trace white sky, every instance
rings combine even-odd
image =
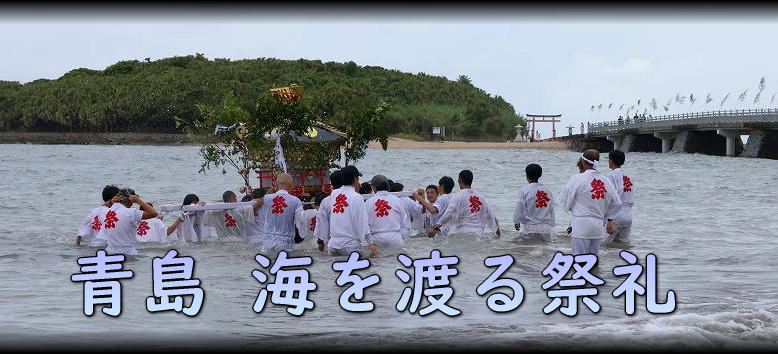
[[[707,107],[717,109],[724,94],[731,92],[726,108],[737,107],[737,95],[748,88],[745,107],[751,106],[761,77],[768,81],[758,105],[765,108],[778,88],[778,12],[771,9],[756,13],[701,13],[661,11],[649,13],[638,8],[620,12],[546,13],[539,11],[507,8],[499,12],[406,12],[364,8],[363,12],[325,11],[313,12],[255,7],[232,13],[193,8],[182,12],[170,9],[154,12],[111,10],[105,13],[83,12],[33,14],[22,10],[0,11],[0,80],[30,81],[40,78],[54,79],[77,67],[101,69],[120,60],[164,57],[202,53],[207,57],[239,59],[263,57],[286,59],[304,58],[343,62],[352,60],[361,65],[372,65],[414,73],[423,72],[455,79],[462,74],[468,75],[475,85],[494,95],[501,95],[521,113],[563,114],[563,127],[573,123],[577,134],[580,122],[606,120],[607,104],[630,106],[641,98],[640,113],[655,96],[661,109],[676,94],[698,96],[694,110],[702,110],[707,93],[715,99]],[[598,117],[590,113],[590,107],[602,103],[603,107]],[[551,136],[550,125],[540,130],[543,138]],[[568,135],[565,128],[557,127],[558,135]],[[688,97],[680,111],[689,111]],[[772,106],[778,106],[778,96]],[[673,101],[671,111],[678,105]]]

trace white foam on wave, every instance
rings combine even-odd
[[[567,348],[593,347],[651,349],[663,348],[682,349],[764,348],[778,346],[778,314],[765,310],[726,312],[705,315],[693,313],[664,316],[660,315],[646,315],[630,319],[605,321],[598,325],[586,324],[561,323],[551,326],[535,326],[512,333],[503,333],[478,337],[478,340],[490,345],[505,346],[514,345],[518,342],[529,345],[549,346]]]

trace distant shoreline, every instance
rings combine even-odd
[[[389,138],[388,149],[528,149],[551,150],[568,150],[568,144],[563,141],[549,141],[527,142],[474,142],[452,141],[417,141],[395,138]],[[372,142],[369,147],[380,148],[380,143]]]
[[[64,144],[73,145],[168,145],[172,146],[187,145],[199,145],[198,140],[185,134],[124,133],[70,133],[48,132],[0,132],[0,144],[29,144],[60,145]],[[561,150],[567,149],[567,145],[564,141],[520,142],[513,143],[499,142],[467,142],[455,141],[433,142],[428,141],[422,142],[397,138],[390,138],[388,149],[528,149]],[[370,144],[370,148],[380,148],[380,144],[374,142]]]
[[[143,133],[83,133],[37,132],[0,132],[0,144],[36,144],[53,145],[57,144],[90,145],[198,145],[197,139],[190,137],[185,134],[165,134]]]

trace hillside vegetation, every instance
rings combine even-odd
[[[208,59],[199,54],[154,60],[129,60],[116,63],[101,71],[82,68],[73,70],[54,80],[41,79],[24,84],[0,80],[0,129],[7,131],[72,132],[116,132],[179,133],[175,123],[176,117],[187,120],[199,114],[195,104],[213,105],[219,103],[227,92],[233,92],[242,105],[251,105],[271,87],[299,84],[305,87],[304,99],[315,107],[322,120],[337,127],[357,108],[372,106],[382,99],[391,105],[386,134],[415,134],[429,132],[431,126],[441,125],[457,137],[511,138],[515,135],[515,125],[524,123],[513,107],[499,96],[493,96],[474,86],[466,76],[461,76],[455,81],[422,73],[412,74],[375,66],[360,66],[353,62],[339,63],[314,60],[284,60],[265,58],[246,60]]]

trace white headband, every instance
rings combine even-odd
[[[585,157],[584,153],[581,154],[581,159],[592,165],[593,170],[594,169],[597,169],[599,165],[599,161],[597,160],[589,160],[589,159]]]

